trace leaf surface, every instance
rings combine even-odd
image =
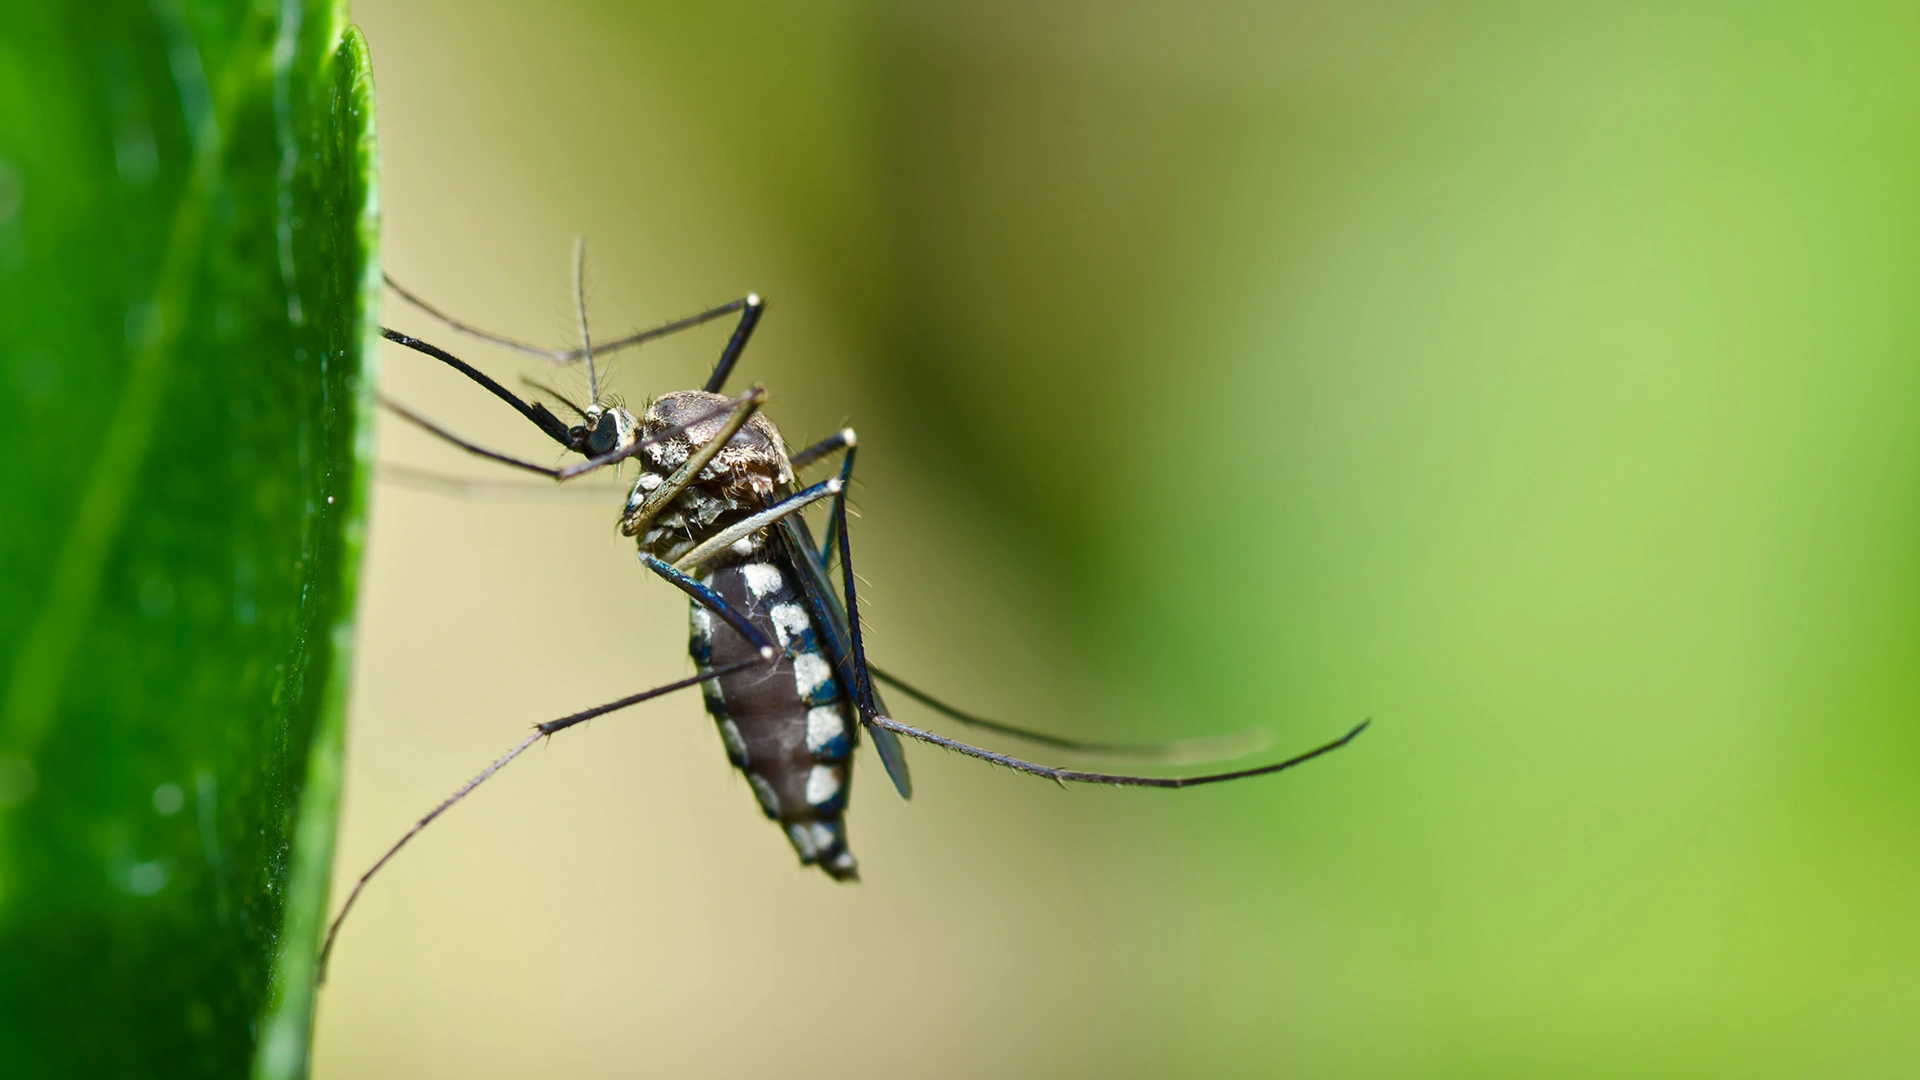
[[[361,540],[377,271],[372,89],[365,48],[340,3],[312,0],[226,5],[114,0],[96,4],[6,4],[0,14],[0,442],[9,465],[0,477],[0,883],[0,1058],[9,1076],[302,1076],[313,1004],[312,964],[325,904],[338,789],[356,569]]]

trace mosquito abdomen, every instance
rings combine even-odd
[[[857,863],[846,843],[843,815],[850,790],[850,760],[857,735],[849,703],[833,671],[796,581],[763,550],[748,560],[714,569],[704,583],[781,646],[778,660],[703,683],[706,708],[715,720],[731,762],[744,773],[767,816],[781,823],[802,863],[816,865],[838,880],[857,880]],[[695,602],[691,610],[690,652],[703,673],[758,655],[741,635]]]

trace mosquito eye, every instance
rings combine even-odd
[[[617,440],[618,425],[612,413],[605,413],[595,421],[588,443],[589,450],[595,456],[609,452],[615,447]]]

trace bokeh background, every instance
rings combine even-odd
[[[771,308],[745,364],[794,444],[854,421],[862,435],[856,549],[877,659],[977,709],[1071,734],[1157,739],[1268,725],[1285,753],[1376,718],[1352,748],[1281,779],[1178,793],[1058,789],[921,748],[911,804],[863,761],[850,822],[866,881],[847,889],[801,869],[734,774],[693,695],[600,721],[525,758],[427,834],[370,890],[343,940],[317,1028],[319,1076],[1907,1076],[1920,1067],[1920,303],[1920,10],[1910,5],[1506,3],[470,3],[362,0],[380,93],[387,270],[451,310],[511,334],[567,344],[569,243],[589,238],[599,333],[646,325],[757,289]],[[537,721],[685,674],[683,603],[638,569],[605,504],[448,498],[386,483],[375,500],[338,893],[410,821]],[[386,391],[494,445],[548,452],[515,417],[428,360],[388,349]],[[697,383],[725,337],[717,328],[626,358],[614,383],[630,400]],[[382,460],[483,476],[489,470],[388,422]],[[460,350],[502,376],[538,367],[469,343]],[[390,298],[388,323],[450,339]]]

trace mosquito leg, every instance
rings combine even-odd
[[[383,274],[384,283],[406,302],[458,332],[502,347],[557,363],[566,363],[582,359],[585,353],[580,348],[550,348],[525,342],[480,328],[451,316],[400,285],[392,276]],[[763,307],[758,297],[752,294],[706,310],[594,346],[597,355],[605,355],[684,331],[747,309]]]
[[[707,392],[714,393],[720,392],[758,323],[764,311],[764,305],[758,294],[750,294],[743,299],[742,315],[704,387]]]
[[[1052,767],[996,753],[911,726],[877,714],[866,718],[866,722],[875,727],[1025,773],[1064,783],[1069,782],[1157,788],[1181,788],[1255,777],[1283,771],[1343,747],[1370,726],[1371,720],[1363,721],[1335,740],[1280,762],[1246,769],[1184,777],[1158,777],[1090,772]]]
[[[796,473],[813,464],[837,452],[854,447],[858,441],[855,431],[850,428],[844,428],[791,456],[789,462]],[[822,566],[830,564],[830,553],[833,546],[833,518],[829,515],[826,536],[818,547],[818,559]],[[846,469],[843,463],[842,477],[843,483],[847,480]],[[844,488],[838,497],[844,501],[845,495]],[[808,543],[809,550],[814,550],[814,545]]]
[[[821,499],[838,495],[843,491],[843,481],[836,477],[803,490],[722,530],[679,557],[673,565],[676,570],[686,571],[695,569],[753,533],[772,525]]]
[[[1261,727],[1221,735],[1156,743],[1103,743],[1075,740],[1023,728],[970,713],[945,702],[869,663],[868,669],[872,677],[889,685],[930,708],[964,724],[1045,746],[1081,757],[1174,765],[1231,760],[1262,750],[1271,742],[1270,733]]]
[[[852,456],[858,449],[855,445],[851,427],[840,431],[846,438],[847,455],[841,458],[841,490],[833,499],[833,511],[829,513],[825,536],[820,537],[820,569],[824,571],[833,565],[833,540],[843,517],[847,517],[847,493],[852,487]]]
[[[850,634],[854,680],[853,697],[868,728],[895,733],[1060,783],[1072,782],[1167,788],[1177,788],[1235,780],[1279,772],[1342,747],[1365,730],[1371,721],[1364,721],[1339,738],[1281,762],[1248,769],[1186,777],[1158,777],[1097,773],[1057,768],[999,754],[893,720],[879,712],[864,651],[844,501],[835,504],[844,596]]]
[[[857,441],[856,433],[850,428],[844,428],[834,434],[792,455],[789,460],[796,473],[817,461],[830,455],[844,448],[854,446]]]
[[[737,312],[742,312],[741,324],[747,325],[747,334],[751,334],[752,324],[757,323],[762,302],[756,294],[749,295],[694,314],[602,343],[595,348],[597,352],[604,355],[652,341],[699,326]],[[734,337],[740,344],[736,347],[730,342],[735,358],[746,342],[737,324]],[[580,350],[565,350],[560,357],[564,361],[580,360]]]
[[[516,340],[466,323],[444,312],[402,286],[390,275],[383,273],[383,280],[386,286],[411,305],[458,332],[509,349],[555,362],[563,362],[571,358],[567,350],[556,350]]]
[[[562,479],[562,470],[556,467],[542,465],[484,447],[463,438],[384,395],[378,395],[379,402],[396,415],[422,429],[472,454],[513,467],[543,475],[557,480]]]
[[[317,982],[324,982],[328,961],[342,924],[369,881],[408,843],[431,823],[540,739],[597,717],[710,680],[742,671],[760,662],[755,658],[722,667],[537,725],[532,733],[464,784],[420,819],[359,878],[328,928],[317,966]]]
[[[845,428],[790,456],[789,463],[796,474],[802,470],[835,453],[854,448],[857,443],[857,436],[853,428]],[[818,560],[823,567],[830,562],[830,551],[833,545],[833,518],[829,515],[825,539],[818,547]],[[845,499],[845,486],[850,476],[850,461],[843,461],[841,473],[842,490],[836,494],[841,501]],[[807,543],[808,550],[815,550],[815,545]]]
[[[962,723],[1070,753],[1079,757],[1175,765],[1228,760],[1260,751],[1270,743],[1270,734],[1260,727],[1217,736],[1157,743],[1101,743],[1069,739],[985,718],[958,708],[869,664],[867,669],[871,677],[890,684],[914,699]],[[846,429],[794,455],[795,469],[856,443],[853,430]],[[840,506],[846,500],[850,482],[836,497],[836,506],[828,516],[818,558],[823,567],[830,566],[837,540]],[[841,480],[850,481],[851,461],[843,462]]]
[[[687,594],[704,608],[723,619],[738,633],[758,650],[762,659],[771,660],[777,656],[777,648],[746,616],[727,604],[725,600],[705,585],[671,565],[643,551],[639,555],[642,564],[650,570]]]
[[[612,511],[625,496],[625,489],[563,487],[550,482],[499,480],[463,476],[396,463],[381,462],[375,468],[374,479],[381,482],[452,497],[482,500],[520,500],[600,506]]]
[[[857,436],[852,428],[844,428],[835,434],[805,449],[790,459],[796,471],[836,452],[844,450],[846,454],[842,462],[841,471],[842,490],[836,495],[836,504],[844,504],[850,483],[853,454],[857,446]],[[837,513],[830,513],[825,524],[825,534],[818,548],[818,560],[823,569],[831,564],[831,554],[834,547]]]

